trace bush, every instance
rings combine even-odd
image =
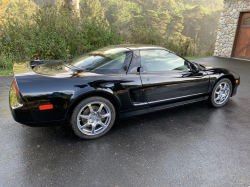
[[[197,54],[197,50],[198,42],[182,35],[177,38],[171,38],[167,41],[166,37],[162,36],[155,28],[150,27],[148,22],[143,23],[139,22],[131,26],[128,30],[128,32],[119,31],[115,26],[111,25],[103,18],[96,18],[83,16],[79,17],[72,15],[64,8],[46,4],[42,8],[37,10],[34,14],[30,16],[26,15],[25,19],[7,18],[4,24],[0,25],[0,69],[11,69],[14,62],[19,61],[27,61],[37,59],[48,60],[65,59],[69,59],[108,45],[111,45],[124,43],[149,44],[163,46],[168,49],[173,51],[182,56],[191,56]],[[212,46],[210,51],[212,52]]]
[[[170,39],[164,46],[166,48],[172,51],[181,56],[192,56],[196,55],[197,45],[196,46],[195,41],[190,38],[183,36],[179,36],[179,37],[174,39]]]
[[[14,62],[12,57],[4,56],[0,56],[0,69],[11,70]]]
[[[49,60],[52,59],[68,59],[88,52],[107,45],[118,44],[122,43],[123,39],[116,28],[104,20],[85,18],[83,19],[72,16],[62,7],[58,8],[51,5],[46,5],[30,17],[26,16],[26,20],[21,20],[10,18],[2,25],[0,27],[0,68],[10,68],[14,61],[37,59]]]
[[[167,39],[159,34],[154,28],[150,28],[148,23],[141,23],[139,22],[137,26],[133,28],[130,28],[130,35],[126,36],[126,41],[129,42],[139,44],[149,44],[162,46],[182,56],[192,56],[196,54],[197,52],[197,46],[196,42],[192,39],[188,37],[181,35],[178,37],[172,38],[167,41]]]

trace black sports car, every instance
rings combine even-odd
[[[143,45],[117,45],[115,46],[110,46],[97,50],[67,61],[60,60],[56,61],[34,61],[14,64],[13,70],[14,74],[13,83],[10,89],[10,106],[13,117],[16,121],[29,126],[42,126],[63,124],[66,119],[68,119],[76,135],[82,138],[91,139],[99,137],[108,132],[114,123],[116,118],[124,118],[148,113],[172,107],[209,99],[214,107],[220,107],[226,104],[229,98],[235,95],[240,82],[240,78],[238,74],[228,69],[220,68],[214,68],[191,62],[162,47]]]

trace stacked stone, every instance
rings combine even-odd
[[[230,57],[232,52],[233,44],[235,36],[240,12],[245,11],[250,11],[250,0],[240,0],[242,1],[234,0],[224,0],[224,6],[222,10],[219,24],[219,28],[217,34],[216,42],[215,45],[214,56],[226,57]]]

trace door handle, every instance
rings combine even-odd
[[[143,72],[143,67],[138,67],[137,70],[137,72]]]

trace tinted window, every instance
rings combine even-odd
[[[131,51],[125,48],[112,48],[106,47],[95,51],[91,52],[78,57],[71,60],[69,63],[74,66],[79,68],[84,69],[84,71],[105,72],[117,72],[123,68],[123,64],[126,58],[130,52]]]
[[[186,70],[190,70],[188,66],[188,62],[174,54],[164,50],[145,50],[141,51],[140,50],[141,62],[142,66],[145,67],[146,67],[147,71],[166,71],[179,70],[181,71]]]

